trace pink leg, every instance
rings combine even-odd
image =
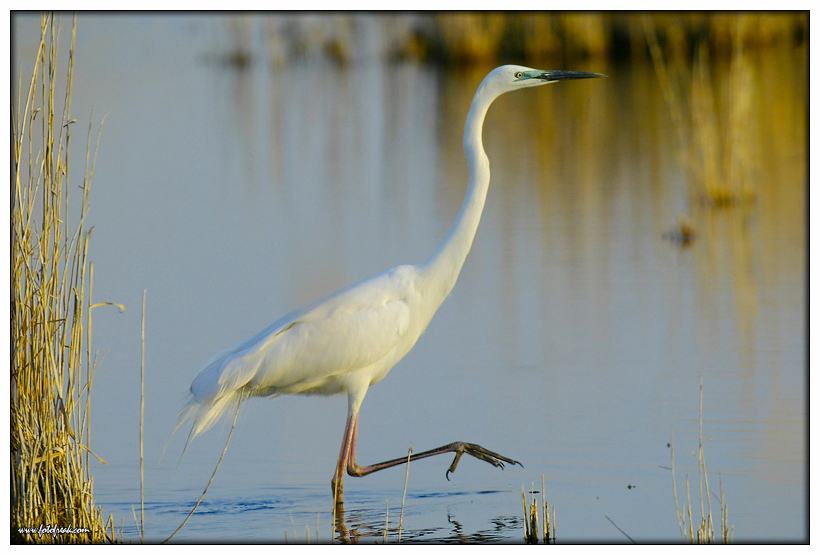
[[[343,478],[348,465],[348,461],[352,458],[355,458],[355,441],[356,429],[358,418],[358,412],[353,416],[348,418],[346,424],[339,456],[335,472],[331,483],[334,496],[336,503],[341,503],[343,498]]]
[[[350,444],[350,450],[349,455],[347,460],[348,464],[347,468],[349,473],[350,466],[351,460],[355,466],[356,456],[356,451],[359,416],[357,412],[353,419],[353,420]]]
[[[505,463],[522,466],[520,462],[508,458],[477,445],[464,442],[454,442],[435,449],[404,457],[362,467],[356,463],[356,451],[358,420],[358,411],[352,416],[348,418],[342,445],[332,485],[336,502],[341,504],[343,497],[343,477],[345,470],[349,475],[361,477],[383,469],[388,468],[412,461],[449,452],[455,453],[455,458],[445,474],[449,481],[449,474],[455,470],[461,456],[465,453],[503,469]]]

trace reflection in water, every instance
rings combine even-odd
[[[498,516],[487,520],[488,527],[474,531],[468,531],[450,509],[446,509],[447,526],[442,526],[418,529],[404,525],[399,532],[401,508],[366,508],[346,511],[342,505],[335,511],[335,541],[340,543],[355,544],[383,543],[385,539],[385,527],[387,527],[386,543],[424,543],[424,542],[473,544],[478,543],[495,543],[509,540],[522,534],[522,522],[519,516]],[[420,511],[418,507],[424,498],[434,497],[440,502],[453,501],[462,496],[473,496],[507,494],[507,492],[489,492],[485,491],[455,494],[438,494],[409,496],[405,514],[408,520]]]
[[[593,88],[570,83],[499,99],[486,117],[485,144],[493,172],[485,213],[459,283],[407,361],[368,395],[369,424],[360,436],[362,454],[404,453],[410,440],[436,446],[468,435],[515,457],[536,475],[545,471],[564,541],[621,541],[620,533],[599,515],[608,514],[635,540],[678,540],[666,446],[674,429],[677,472],[695,475],[697,460],[684,454],[697,446],[697,383],[704,376],[704,435],[710,437],[708,470],[721,475],[736,541],[802,538],[806,513],[806,88],[806,48],[775,44],[747,54],[742,69],[710,56],[707,77],[720,144],[726,149],[733,97],[741,101],[745,147],[743,180],[755,193],[751,201],[713,207],[692,187],[687,155],[649,57],[618,64],[594,59],[573,63],[545,62],[545,68],[597,71],[610,76]],[[187,387],[206,354],[241,340],[299,305],[393,265],[424,260],[445,235],[463,200],[468,177],[460,140],[471,96],[489,66],[436,68],[419,64],[352,63],[346,66],[310,60],[283,66],[203,64],[199,52],[211,50],[213,18],[180,34],[181,18],[102,18],[80,17],[73,112],[112,111],[103,133],[93,193],[95,296],[138,307],[145,287],[157,305],[148,308],[146,348],[146,460],[158,460]],[[190,519],[184,538],[282,542],[284,530],[314,526],[319,512],[325,542],[332,526],[327,481],[337,455],[344,399],[301,399],[254,403],[235,437],[208,499],[211,509]],[[401,541],[522,541],[520,483],[529,479],[515,468],[494,474],[466,465],[450,484],[438,469],[411,474]],[[139,309],[121,315],[95,314],[95,343],[112,347],[95,380],[93,450],[110,463],[94,467],[95,495],[118,521],[132,522],[130,505],[140,499],[135,454],[138,404],[115,393],[140,389],[128,368],[139,368]],[[350,483],[345,516],[334,523],[338,537],[381,542],[389,497],[389,541],[396,542],[403,472]],[[207,481],[225,437],[203,437],[177,475],[163,466],[146,480],[146,501],[188,507]],[[681,213],[689,217],[696,238],[686,247],[662,239]],[[174,515],[156,514],[146,530],[162,540],[180,523]],[[255,510],[215,509],[256,495],[268,487]]]

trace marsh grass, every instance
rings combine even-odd
[[[92,124],[89,124],[83,180],[77,188],[81,193],[76,223],[69,208],[69,151],[73,121],[70,114],[76,28],[76,17],[72,24],[62,112],[55,107],[58,95],[58,62],[61,18],[52,14],[41,17],[41,36],[31,78],[24,90],[21,69],[17,97],[12,103],[11,242],[11,366],[10,405],[12,542],[51,543],[97,543],[116,540],[111,517],[104,523],[101,511],[93,502],[93,481],[89,472],[90,456],[102,461],[90,448],[90,427],[92,380],[102,358],[91,350],[91,310],[110,303],[92,303],[93,267],[87,258],[91,229],[86,226],[89,195],[100,136],[91,156]],[[73,533],[40,534],[29,531],[44,526],[63,528]]]
[[[701,377],[700,386],[698,453],[698,490],[701,516],[698,522],[694,522],[691,500],[689,478],[687,473],[686,480],[686,502],[679,504],[675,477],[674,448],[674,441],[670,442],[673,491],[676,513],[682,538],[685,543],[711,544],[716,543],[715,536],[716,530],[712,510],[711,497],[713,493],[710,489],[703,447],[703,388]],[[728,526],[728,509],[725,499],[725,488],[721,481],[719,486],[720,494],[718,498],[720,513],[720,543],[727,544],[733,541],[733,529]]]
[[[522,497],[524,532],[524,539],[526,544],[538,544],[541,538],[544,544],[555,544],[555,507],[552,508],[552,514],[550,514],[550,508],[545,496],[545,481],[543,473],[541,479],[542,483],[540,509],[535,495],[534,484],[532,485],[530,493],[530,502],[528,506],[524,487],[522,484]],[[539,524],[539,512],[541,516],[540,525]]]

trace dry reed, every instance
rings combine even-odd
[[[410,461],[412,453],[412,445],[408,450],[408,456],[406,466],[406,472],[402,500],[400,515],[398,534],[398,543],[401,543],[401,537],[403,525],[403,519],[405,503],[406,496],[407,486],[409,475],[409,471]]]
[[[145,543],[145,531],[144,522],[145,518],[144,505],[144,405],[145,363],[145,307],[147,290],[144,290],[142,308],[141,333],[141,351],[140,408],[139,442],[140,446],[140,505],[141,515],[139,528],[140,532],[141,543]]]
[[[552,514],[550,514],[550,508],[545,496],[545,480],[542,473],[541,504],[541,526],[539,526],[539,508],[536,500],[534,486],[534,484],[531,489],[531,500],[528,507],[525,491],[522,483],[522,497],[524,532],[525,543],[530,544],[539,544],[539,534],[541,533],[544,544],[555,544],[555,507],[552,508]]]
[[[99,137],[91,159],[92,124],[89,128],[78,220],[75,225],[69,207],[69,150],[73,120],[70,115],[76,29],[76,16],[72,24],[62,114],[55,108],[61,18],[52,14],[41,16],[41,38],[28,87],[24,90],[21,70],[16,101],[12,106],[11,263],[11,511],[12,542],[49,543],[100,543],[115,540],[111,517],[106,524],[93,500],[93,482],[89,470],[90,456],[98,458],[90,449],[90,405],[93,375],[102,359],[91,350],[91,310],[106,303],[92,303],[93,267],[87,258],[91,229],[86,226],[89,193],[99,144]]]
[[[676,513],[682,538],[685,543],[711,544],[715,543],[715,525],[712,514],[711,497],[703,447],[703,390],[701,377],[700,384],[700,392],[698,450],[698,465],[701,518],[696,528],[692,513],[688,473],[686,477],[686,485],[687,499],[685,505],[679,506],[675,478],[674,453],[673,439],[670,443],[673,492]],[[725,488],[721,482],[719,502],[721,514],[720,523],[720,541],[726,545],[733,540],[733,534],[728,522],[728,508],[725,501]],[[707,502],[704,506],[704,497]]]

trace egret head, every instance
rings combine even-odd
[[[576,79],[607,77],[603,74],[573,71],[551,70],[539,70],[517,65],[506,65],[494,69],[485,79],[484,86],[489,88],[492,92],[498,95],[522,88],[537,86],[555,82]]]

